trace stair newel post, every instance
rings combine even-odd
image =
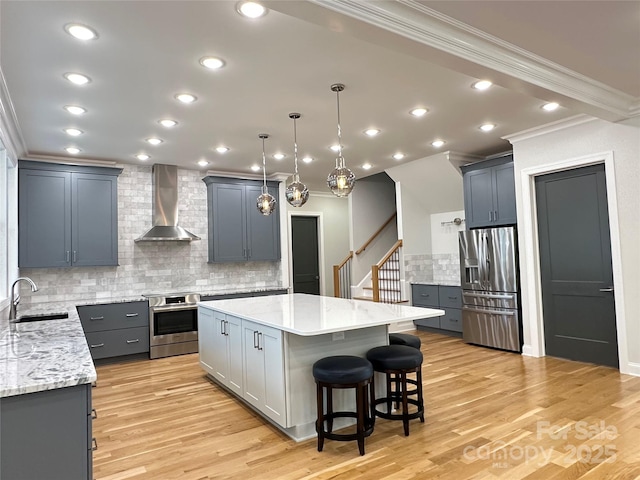
[[[380,300],[379,281],[379,269],[378,265],[372,265],[372,270],[371,268],[372,276],[373,299],[374,302],[379,302]]]
[[[333,275],[334,293],[334,297],[339,298],[341,297],[340,273],[340,267],[337,265],[333,265]]]

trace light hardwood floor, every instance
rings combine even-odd
[[[95,480],[313,479],[442,479],[561,480],[640,479],[640,378],[620,374],[616,369],[550,358],[537,359],[464,344],[460,339],[416,331],[422,340],[424,357],[423,374],[426,413],[425,424],[412,420],[409,437],[403,437],[402,422],[378,419],[373,434],[366,440],[366,456],[359,456],[356,442],[325,441],[324,452],[317,452],[315,439],[297,444],[210,381],[199,367],[197,354],[98,367],[98,382],[93,391],[93,404],[99,414],[92,427],[99,447],[94,453],[94,476]]]

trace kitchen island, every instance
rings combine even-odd
[[[439,316],[445,314],[442,310],[302,294],[272,296],[200,302],[198,316],[200,364],[210,378],[250,406],[296,441],[300,441],[315,436],[316,401],[312,365],[318,359],[333,355],[353,355],[364,356],[370,348],[388,344],[388,325],[401,322]],[[334,400],[340,409],[347,408],[352,401],[348,392],[336,392]]]
[[[0,453],[0,478],[92,479],[91,384],[96,380],[96,373],[82,327],[75,309],[68,312],[69,318],[20,323],[11,325],[7,320],[0,320],[0,435],[2,442]]]

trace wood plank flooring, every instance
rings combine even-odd
[[[412,420],[409,437],[403,437],[402,422],[378,419],[373,434],[366,441],[366,456],[359,456],[356,442],[325,441],[324,452],[317,452],[315,439],[297,444],[207,379],[199,366],[197,354],[98,367],[98,382],[93,391],[93,403],[98,415],[92,426],[99,448],[94,453],[94,480],[143,480],[268,479],[289,480],[364,479],[515,480],[563,480],[640,479],[640,378],[620,374],[616,369],[551,358],[537,359],[465,344],[459,339],[423,332],[413,332],[421,337],[424,355],[423,374],[426,413],[425,424]]]

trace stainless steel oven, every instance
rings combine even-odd
[[[197,303],[200,299],[200,295],[193,293],[181,293],[177,294],[144,295],[149,301],[150,341],[150,359],[198,352],[198,338]]]

